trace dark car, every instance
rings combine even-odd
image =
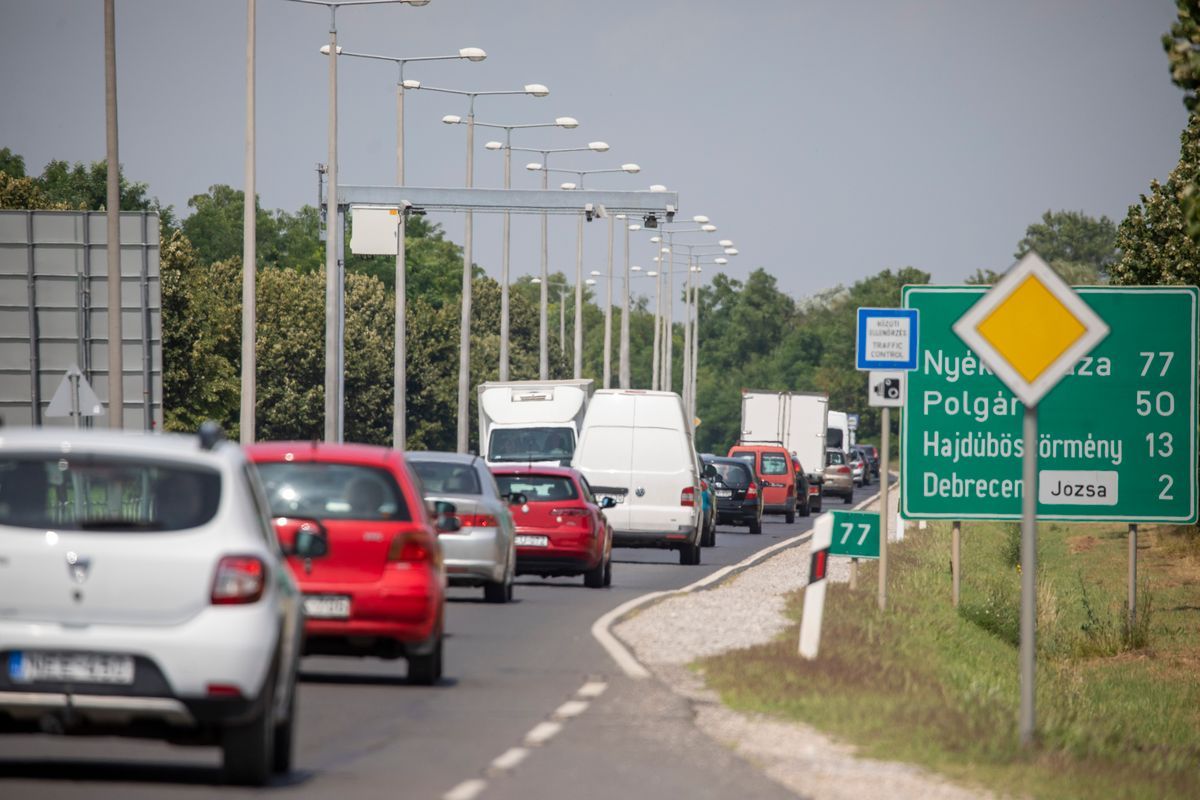
[[[875,445],[867,444],[856,445],[864,451],[868,461],[872,468],[872,472],[877,479],[880,475],[880,457],[878,448]]]
[[[746,460],[737,458],[713,457],[704,459],[704,473],[714,487],[716,496],[716,524],[747,525],[751,534],[760,534],[763,514],[763,496],[752,467]]]
[[[864,463],[866,467],[864,471],[863,484],[869,484],[873,477],[878,477],[879,473],[879,465],[877,457],[872,455],[872,449],[870,446],[857,444],[852,446],[852,455],[857,455]]]

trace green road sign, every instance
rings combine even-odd
[[[1198,295],[1196,287],[1079,287],[1079,295],[1112,329],[1038,404],[1038,517],[1058,520],[1195,523],[1197,519],[1196,345]],[[922,323],[918,369],[909,373],[902,433],[901,514],[908,519],[1020,519],[1023,406],[952,331],[952,326],[988,289],[981,286],[908,286],[903,293],[904,307],[919,309]]]
[[[878,559],[880,554],[880,518],[877,512],[832,511],[833,519],[833,534],[829,554],[866,559]]]

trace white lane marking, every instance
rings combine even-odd
[[[481,794],[487,787],[487,782],[482,779],[470,779],[459,784],[443,795],[443,800],[473,800]]]
[[[525,744],[536,746],[541,745],[548,741],[560,732],[563,726],[560,722],[546,721],[540,723],[528,732],[524,740]]]
[[[568,719],[581,715],[589,706],[589,702],[584,700],[571,700],[564,703],[554,712],[553,716],[558,719]]]
[[[517,766],[529,755],[530,751],[523,747],[513,747],[492,761],[491,766],[493,770],[500,771],[506,771],[514,769]]]
[[[602,681],[589,681],[582,686],[577,693],[577,697],[592,699],[597,698],[604,693],[607,687],[607,683]]]
[[[680,589],[650,592],[628,601],[609,611],[594,622],[591,631],[592,635],[629,678],[640,680],[649,678],[651,674],[609,630],[612,624],[630,612],[661,597],[692,592],[720,580],[730,573],[749,565],[767,558],[778,551],[790,547],[811,536],[810,530],[758,551],[740,562],[722,568]],[[858,510],[873,502],[880,496],[876,494],[853,506],[851,510]]]

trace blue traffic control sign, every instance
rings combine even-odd
[[[877,308],[859,307],[857,319],[856,356],[856,368],[863,371],[878,370],[915,370],[918,365],[918,313],[915,309]]]

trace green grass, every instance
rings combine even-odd
[[[919,763],[959,780],[1009,793],[1058,798],[1200,798],[1200,546],[1195,535],[1165,528],[1142,531],[1139,550],[1140,620],[1131,628],[1125,621],[1127,542],[1124,526],[1042,524],[1039,535],[1038,744],[1030,753],[1019,748],[1016,727],[1018,703],[1017,638],[1020,575],[1012,560],[1012,526],[983,523],[964,523],[962,608],[953,610],[950,600],[950,532],[948,524],[913,533],[890,551],[889,612],[876,609],[874,564],[860,570],[860,589],[852,594],[846,585],[829,586],[820,658],[809,663],[796,656],[797,628],[769,644],[701,661],[708,682],[732,707],[802,720],[859,746],[864,755]],[[789,597],[789,613],[798,621],[803,593]]]

